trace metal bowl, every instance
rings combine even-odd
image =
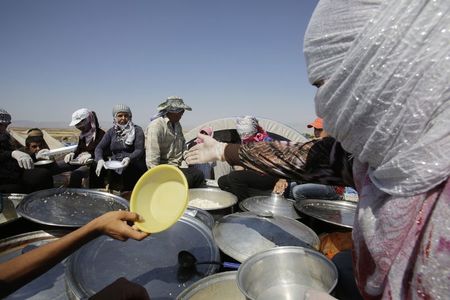
[[[240,267],[238,271],[237,278],[238,286],[243,294],[249,299],[303,299],[302,295],[309,289],[330,293],[337,284],[338,275],[336,267],[328,258],[316,251],[307,248],[286,246],[270,249],[256,254],[245,261]]]
[[[237,285],[236,279],[237,271],[230,271],[226,272],[223,272],[211,275],[200,280],[191,285],[178,295],[177,300],[188,300],[186,299],[194,300],[209,299],[222,300],[234,299],[236,300],[245,299],[245,297],[241,292]]]
[[[257,196],[248,198],[244,200],[239,203],[239,207],[244,211],[251,211],[257,213],[263,213],[268,211],[275,215],[279,215],[290,218],[295,219],[299,219],[300,217],[297,213],[294,207],[295,200],[290,199],[286,199],[283,195],[273,193],[269,196]]]
[[[233,206],[237,203],[238,199],[234,194],[215,188],[196,188],[192,189],[189,189],[188,195],[189,199],[188,205],[192,207],[196,207],[207,211],[213,215],[214,219],[217,219],[225,215],[233,212]]]

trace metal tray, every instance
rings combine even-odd
[[[332,200],[307,199],[298,201],[294,205],[295,208],[302,213],[325,222],[347,228],[353,228],[353,225],[356,212],[357,203],[351,202],[350,201]]]
[[[197,272],[181,278],[178,262],[178,254],[182,249],[190,252],[200,261],[220,261],[220,253],[213,239],[211,230],[198,219],[185,215],[184,214],[176,224],[163,232],[153,234],[141,241],[137,241],[130,239],[125,242],[114,240],[106,236],[102,236],[85,245],[70,257],[66,269],[66,276],[68,288],[72,296],[78,299],[87,298],[93,295],[120,277],[124,277],[145,287],[149,294],[151,299],[173,299],[184,289],[200,279],[216,272],[220,266],[203,264],[196,267]]]
[[[69,299],[66,292],[64,271],[66,260],[64,260],[51,269],[6,297],[5,299]],[[7,238],[0,241],[0,263],[4,262],[40,246],[55,240],[69,232],[64,230],[50,231],[36,231],[18,235]]]
[[[97,217],[108,211],[121,210],[128,210],[129,206],[126,200],[118,196],[104,192],[86,189],[64,188],[57,188],[38,191],[25,196],[16,209],[18,214],[27,219],[37,223],[48,225],[66,227],[80,227]]]

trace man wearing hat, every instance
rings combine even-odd
[[[326,136],[327,136],[327,134],[323,129],[323,119],[318,117],[312,122],[307,125],[308,128],[314,128],[314,137],[317,138],[322,138]]]
[[[183,160],[183,154],[186,149],[185,139],[183,133],[182,127],[179,121],[183,115],[185,110],[192,111],[191,107],[185,104],[182,98],[175,96],[171,96],[158,106],[158,113],[152,119],[146,130],[146,164],[149,169],[160,164],[168,164],[180,167]],[[204,175],[199,169],[190,168],[180,168],[186,177],[190,188],[199,187],[204,181]]]
[[[0,109],[0,192],[5,193],[28,193],[42,189],[53,188],[53,178],[49,170],[42,168],[34,168],[33,160],[30,155],[22,151],[16,150],[13,139],[7,131],[7,127],[11,124],[11,116],[5,109]]]

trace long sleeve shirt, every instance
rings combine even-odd
[[[121,161],[123,158],[128,157],[132,160],[141,159],[145,155],[144,144],[145,139],[143,130],[139,125],[135,125],[135,139],[133,145],[127,145],[122,141],[118,140],[114,127],[109,129],[105,134],[100,142],[95,149],[95,160],[98,161],[101,159],[105,160],[110,156],[112,160],[117,160]]]
[[[160,164],[168,164],[178,166],[180,166],[183,159],[183,153],[186,148],[185,141],[181,124],[178,122],[172,126],[172,124],[167,117],[159,117],[151,122],[146,129],[146,142],[145,146],[146,152],[146,163],[148,168],[151,168]]]

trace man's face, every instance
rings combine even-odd
[[[6,128],[8,127],[10,123],[0,123],[0,134],[2,134],[6,132]]]
[[[174,123],[179,122],[182,117],[184,113],[184,110],[178,113],[168,112],[167,113],[166,115],[167,117],[170,121],[172,123]]]
[[[36,142],[31,142],[28,147],[28,151],[29,149],[30,153],[35,154],[41,150],[42,148],[42,143]]]

